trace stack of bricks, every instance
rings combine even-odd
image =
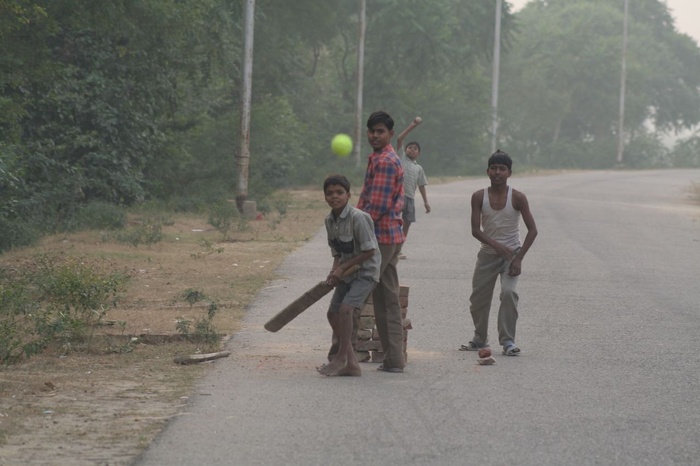
[[[355,349],[359,362],[382,362],[383,358],[383,350],[376,327],[373,304],[371,294],[360,312],[359,321],[359,325],[357,325],[357,319],[354,320],[358,328],[355,343]],[[412,328],[410,320],[407,318],[409,287],[405,286],[400,286],[400,291],[399,295],[401,308],[404,340],[404,345],[403,345],[405,360],[408,361],[407,354],[407,341],[408,331]]]

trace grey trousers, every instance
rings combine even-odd
[[[378,244],[382,257],[380,269],[380,281],[375,287],[372,294],[376,326],[384,354],[383,365],[388,368],[403,368],[405,364],[403,347],[404,335],[399,297],[399,281],[397,269],[398,258],[403,244]]]
[[[499,276],[501,283],[500,303],[497,326],[499,338],[499,344],[503,346],[515,342],[516,325],[518,317],[518,305],[519,297],[515,290],[519,278],[508,275],[510,262],[495,254],[489,254],[479,251],[472,279],[472,293],[470,297],[470,311],[475,329],[473,340],[478,345],[487,344],[489,315],[496,281]]]

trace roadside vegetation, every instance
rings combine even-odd
[[[27,459],[56,464],[83,464],[81,458],[93,458],[85,463],[128,464],[186,401],[197,379],[211,366],[205,364],[184,366],[174,362],[176,357],[221,351],[224,342],[238,329],[246,306],[268,281],[283,258],[318,232],[328,208],[319,189],[282,191],[270,196],[274,210],[255,219],[236,219],[225,233],[210,223],[208,215],[172,214],[162,223],[160,240],[149,244],[118,241],[116,233],[145,225],[143,212],[128,212],[124,230],[90,230],[43,237],[35,246],[15,249],[0,256],[0,323],[3,358],[0,368],[0,443],[5,464],[25,464]],[[70,435],[78,435],[82,442],[64,442]]]
[[[32,244],[46,234],[62,234],[89,228],[112,230],[114,240],[146,246],[157,241],[162,222],[152,218],[123,231],[126,208],[152,206],[157,211],[198,214],[237,196],[235,154],[240,146],[239,117],[244,2],[223,0],[170,1],[0,0],[0,221],[0,252]],[[616,166],[616,158],[622,11],[618,0],[532,2],[515,15],[504,1],[498,146],[518,159],[518,166],[536,169],[606,169]],[[312,184],[333,170],[360,178],[365,164],[352,156],[341,160],[330,155],[329,142],[334,134],[354,132],[358,12],[356,3],[343,0],[267,0],[256,3],[253,88],[248,197],[274,210],[266,200],[273,191]],[[364,76],[365,115],[382,107],[394,117],[398,132],[420,113],[425,122],[415,135],[423,149],[422,165],[431,175],[477,175],[490,148],[494,1],[490,0],[382,0],[367,4]],[[697,132],[681,139],[673,148],[662,144],[665,137],[696,127],[700,120],[700,47],[690,38],[676,31],[667,6],[660,0],[639,0],[630,13],[624,166],[628,168],[699,167]],[[222,236],[236,225],[221,222]],[[362,141],[360,155],[370,148]]]

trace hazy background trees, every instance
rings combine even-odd
[[[531,2],[518,15],[519,32],[518,40],[504,60],[502,97],[505,144],[513,153],[525,156],[531,166],[605,168],[614,166],[620,85],[623,13],[620,0],[560,0]],[[676,156],[662,144],[662,139],[670,133],[692,128],[700,121],[700,51],[692,39],[675,31],[672,19],[665,5],[657,0],[638,0],[630,3],[627,64],[627,81],[625,123],[625,164],[630,167],[672,166]]]
[[[237,139],[243,8],[241,0],[112,0],[0,0],[0,251],[43,233],[74,228],[76,215],[92,202],[131,206],[151,199],[174,209],[193,209],[232,196]],[[553,0],[533,2],[515,16],[504,1],[499,146],[516,157],[516,168],[554,167],[611,168],[615,163],[617,106],[622,42],[622,0]],[[421,162],[429,175],[481,174],[489,146],[491,61],[495,2],[491,0],[368,0],[364,92],[365,115],[382,108],[394,115],[398,132],[418,114],[426,121],[413,135],[423,146]],[[353,124],[358,17],[356,0],[257,0],[256,9],[250,173],[250,197],[259,198],[280,187],[318,183],[330,171],[342,171],[358,179],[364,167],[329,155],[329,141],[336,132],[351,133]],[[625,163],[630,167],[699,166],[699,137],[691,136],[671,147],[665,142],[674,132],[694,127],[700,119],[700,50],[692,39],[676,32],[666,6],[659,0],[632,1],[630,20]]]

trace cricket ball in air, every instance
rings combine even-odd
[[[479,350],[478,354],[479,358],[486,358],[491,357],[492,353],[490,348],[483,348]]]
[[[345,157],[349,155],[352,151],[353,145],[351,138],[346,134],[341,133],[334,136],[331,142],[331,149],[334,154],[340,157]]]

